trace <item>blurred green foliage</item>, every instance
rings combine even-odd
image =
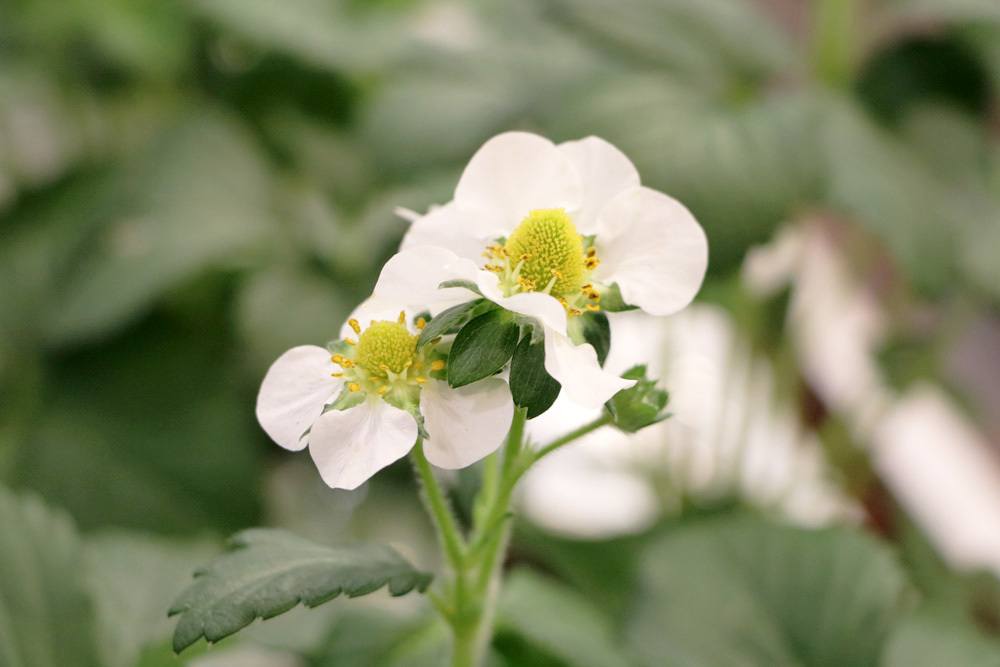
[[[0,480],[18,493],[0,492],[0,665],[171,665],[161,611],[221,535],[252,524],[338,521],[334,542],[385,530],[387,540],[416,541],[419,558],[432,561],[422,525],[412,521],[413,488],[392,473],[365,498],[315,493],[301,475],[275,473],[278,453],[254,424],[253,394],[267,364],[294,343],[324,343],[363,297],[405,230],[393,207],[420,209],[445,200],[464,162],[485,138],[508,128],[528,128],[561,140],[597,133],[624,149],[647,183],[684,201],[705,226],[711,246],[710,286],[729,284],[748,248],[805,213],[835,216],[864,230],[887,258],[901,301],[936,304],[943,312],[993,316],[1000,298],[1000,157],[996,117],[1000,69],[1000,11],[994,0],[881,0],[844,25],[814,21],[840,2],[785,3],[748,0],[377,0],[0,0]],[[891,560],[886,547],[848,531],[811,535],[741,519],[716,530],[694,516],[623,543],[578,543],[522,530],[513,553],[531,567],[512,575],[498,626],[494,665],[591,665],[638,664],[723,665],[716,651],[742,651],[742,664],[848,665],[995,664],[996,644],[978,634],[961,611],[938,612],[931,595],[912,613],[895,608],[910,573]],[[337,604],[316,635],[293,646],[254,636],[249,640],[296,651],[311,665],[439,665],[445,634],[421,609],[394,613]],[[309,493],[325,499],[324,512],[282,512],[288,497]],[[341,519],[357,509],[360,516],[398,517],[377,528]],[[922,337],[919,350],[938,350],[937,332]],[[574,622],[548,629],[544,623],[564,614]],[[898,322],[894,335],[905,346],[911,333]]]

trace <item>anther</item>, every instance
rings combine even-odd
[[[415,382],[419,383],[417,384],[422,384],[426,383],[427,379],[428,378],[421,376],[419,376],[415,378]]]
[[[351,392],[355,393],[360,391],[361,389],[360,385],[355,382],[353,382],[348,384],[348,388]]]
[[[355,333],[355,334],[361,335],[361,327],[357,319],[352,318],[348,320],[348,324]]]
[[[439,371],[445,368],[445,361],[440,359],[436,359],[431,363],[430,367],[432,371]]]
[[[350,338],[346,338],[342,340],[347,344],[353,346],[357,344],[358,343],[354,340]]]
[[[423,317],[419,317],[417,320],[415,325],[418,330],[423,330],[428,322]]]

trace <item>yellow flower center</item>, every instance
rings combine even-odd
[[[548,288],[548,292],[557,297],[579,292],[586,273],[583,241],[569,215],[562,209],[541,209],[533,211],[520,223],[507,240],[504,248],[507,256],[515,262],[523,260],[519,274],[526,288],[540,291]]]
[[[356,364],[365,370],[371,375],[386,378],[389,371],[396,374],[401,374],[415,361],[418,336],[410,333],[404,324],[390,321],[375,321],[359,337],[355,359]]]

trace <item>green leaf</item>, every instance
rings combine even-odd
[[[173,625],[164,612],[164,603],[189,581],[191,571],[211,555],[213,549],[209,543],[181,543],[138,533],[110,532],[91,538],[85,545],[83,562],[87,582],[96,606],[99,649],[104,667],[133,667],[145,651],[168,641]]]
[[[603,366],[610,350],[611,340],[610,325],[606,314],[599,312],[594,313],[586,313],[578,317],[582,325],[582,334],[585,341],[593,346],[596,352],[600,365]]]
[[[503,309],[496,309],[476,317],[469,322],[458,332],[449,354],[447,369],[448,384],[454,387],[460,387],[490,376],[500,371],[513,354],[518,342],[520,329],[513,315]]]
[[[564,585],[526,570],[517,570],[505,583],[498,608],[497,629],[498,640],[502,642],[504,633],[512,633],[520,636],[537,649],[574,667],[626,667],[629,663],[624,659],[622,649],[616,644],[610,619],[599,612],[587,598]]]
[[[431,576],[417,570],[392,549],[383,545],[324,547],[279,530],[251,529],[234,536],[230,551],[195,573],[195,580],[170,608],[170,615],[180,615],[174,635],[173,646],[178,653],[202,637],[212,643],[238,631],[258,618],[268,619],[286,612],[301,603],[308,607],[315,607],[344,593],[351,597],[365,595],[387,585],[392,595],[399,596],[416,589],[422,592],[430,582]]]
[[[882,646],[898,614],[905,584],[903,572],[890,551],[871,537],[846,527],[813,531],[775,525],[751,516],[711,520],[674,531],[647,549],[641,568],[639,597],[630,631],[631,644],[644,665],[738,667],[877,666]]]
[[[938,667],[948,665],[967,667],[1000,667],[1000,641],[986,636],[977,630],[971,619],[958,618],[949,613],[937,613],[929,608],[911,614],[898,625],[887,643],[881,667]]]
[[[656,381],[646,377],[646,365],[638,365],[625,372],[621,377],[636,380],[636,384],[615,394],[606,404],[616,427],[623,431],[631,433],[663,420],[666,416],[663,411],[667,404],[669,397],[668,393],[656,386]]]
[[[542,414],[549,409],[559,395],[561,388],[560,383],[550,376],[545,369],[544,364],[545,354],[543,342],[533,343],[530,336],[525,336],[516,347],[511,361],[510,388],[514,402],[518,406],[527,408],[527,418],[532,419]]]
[[[17,496],[0,486],[0,663],[6,667],[94,667],[98,666],[93,639],[93,612],[84,586],[80,564],[82,549],[74,527],[66,515],[51,510],[33,496]]]
[[[477,299],[451,307],[443,311],[429,321],[418,338],[417,346],[421,347],[435,338],[455,333],[471,319],[477,308],[483,303],[484,299]]]

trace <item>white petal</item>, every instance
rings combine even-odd
[[[572,213],[576,212],[581,202],[582,190],[579,177],[569,159],[549,140],[533,134],[521,132],[510,132],[496,136],[485,143],[470,160],[456,188],[454,201],[463,212],[468,212],[480,233],[491,237],[508,234],[532,209],[563,208]]]
[[[568,337],[548,328],[545,332],[545,367],[549,374],[562,384],[562,389],[572,401],[586,408],[598,408],[620,390],[633,386],[635,380],[627,380],[601,368],[594,348],[589,344],[574,345]]]
[[[579,211],[573,219],[579,233],[586,235],[598,232],[598,215],[607,203],[619,193],[640,186],[640,178],[638,172],[630,160],[618,149],[607,141],[593,136],[579,140],[562,143],[557,148],[570,159],[580,177],[583,190],[583,197]]]
[[[293,451],[301,450],[307,445],[302,436],[321,413],[325,405],[333,398],[340,388],[341,381],[330,375],[336,370],[326,349],[316,346],[298,346],[287,351],[273,363],[266,374],[259,391],[256,406],[256,416],[263,429],[280,446]]]
[[[681,203],[666,195],[643,186],[620,194],[611,201],[600,214],[601,231],[598,237],[598,249],[601,262],[594,277],[605,283],[618,282],[624,301],[654,315],[669,315],[682,309],[690,303],[702,284],[708,264],[708,246],[704,232],[691,213]]]
[[[402,251],[417,246],[434,246],[450,250],[459,256],[478,263],[485,248],[494,238],[489,236],[483,237],[477,236],[470,222],[472,217],[462,213],[454,203],[450,203],[433,209],[423,216],[418,216],[413,221],[401,244]]]
[[[332,488],[355,489],[380,470],[407,454],[415,443],[417,436],[417,425],[412,415],[379,399],[371,396],[359,405],[346,410],[332,410],[323,414],[314,424],[309,437],[309,451],[325,483]]]
[[[428,309],[433,315],[448,307],[476,298],[476,294],[464,288],[454,288],[438,289],[441,283],[450,280],[464,280],[475,281],[479,270],[473,262],[458,256],[450,250],[431,246],[413,246],[394,255],[384,266],[374,289],[373,297],[381,303],[397,305],[402,308],[411,307],[416,311]]]
[[[565,309],[559,301],[550,295],[540,292],[525,292],[516,294],[510,297],[504,297],[500,290],[498,277],[493,273],[486,271],[481,271],[477,274],[476,283],[484,297],[510,311],[538,319],[546,327],[565,334],[567,329],[567,317]]]
[[[514,407],[509,388],[506,382],[497,378],[490,378],[453,390],[445,382],[433,380],[424,385],[421,394],[421,410],[429,437],[425,442],[424,449],[428,460],[436,466],[448,469],[456,469],[468,466],[496,450],[503,442],[511,423]]]

